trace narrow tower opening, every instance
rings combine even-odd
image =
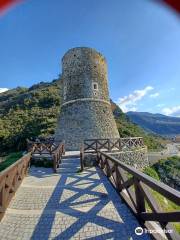
[[[98,83],[93,83],[93,90],[98,91]]]

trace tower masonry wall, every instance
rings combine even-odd
[[[84,139],[118,138],[119,134],[117,128],[112,112],[109,97],[108,87],[107,66],[105,58],[95,50],[90,48],[75,48],[69,50],[64,56],[62,60],[62,71],[63,93],[63,100],[61,108],[61,112],[58,120],[58,124],[55,136],[55,141],[65,140],[66,144],[66,149],[71,150],[79,150]]]
[[[119,138],[119,135],[114,118],[113,117],[111,109],[109,104],[96,101],[81,101],[73,103],[63,106],[61,110],[61,114],[59,120],[59,129],[57,133],[59,139],[65,139],[66,145],[69,150],[78,150],[85,139],[98,139]]]
[[[105,58],[99,53],[92,49],[86,48],[76,48],[67,52],[63,58],[62,61],[63,72],[62,73],[64,93],[63,102],[66,102],[72,100],[84,98],[89,98],[100,99],[104,100],[109,101],[109,97],[107,77],[107,66]],[[94,85],[96,85],[98,89],[94,89]]]

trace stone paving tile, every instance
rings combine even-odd
[[[54,239],[58,240],[75,239],[100,239],[145,240],[150,238],[146,235],[140,238],[134,234],[134,230],[139,224],[128,208],[121,200],[119,196],[108,180],[103,174],[100,169],[91,168],[81,173],[76,173],[79,166],[79,160],[75,159],[63,159],[63,169],[66,165],[66,171],[62,170],[59,174],[54,174],[51,169],[37,168],[31,168],[29,176],[25,178],[20,188],[19,188],[10,204],[4,217],[0,224],[0,240],[39,240]]]
[[[32,185],[33,187],[54,186],[59,182],[61,176],[58,174],[54,174],[53,170],[50,168],[45,168],[47,169],[42,168],[38,168],[38,171],[36,167],[32,166],[31,169],[30,174],[23,180],[22,187],[23,185],[27,186],[28,185]],[[43,179],[46,178],[45,180]]]

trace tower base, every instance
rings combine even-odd
[[[80,101],[73,102],[62,106],[60,116],[58,122],[58,127],[55,134],[55,141],[65,140],[66,150],[73,151],[80,150],[81,145],[85,139],[102,139],[115,138],[119,138],[119,134],[111,109],[110,103],[101,101],[97,101],[93,100],[84,101],[78,100]]]

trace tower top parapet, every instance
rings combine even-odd
[[[67,58],[72,57],[72,55],[77,54],[75,53],[80,53],[84,52],[84,54],[97,55],[97,57],[101,58],[102,60],[106,61],[105,57],[99,52],[96,49],[87,47],[74,47],[76,48],[72,48],[67,51],[62,58],[62,63],[64,60],[65,62]]]
[[[79,47],[77,48],[73,48],[68,51],[64,56],[62,60],[62,68],[63,90],[63,104],[72,101],[77,100],[92,99],[105,101],[109,102],[108,82],[107,73],[107,64],[105,59],[103,55],[95,50],[90,48],[84,47]]]

